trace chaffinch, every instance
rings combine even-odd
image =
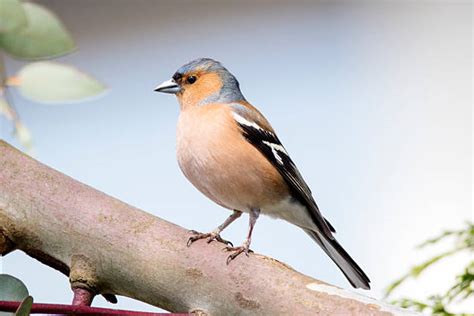
[[[249,213],[249,227],[247,237],[241,247],[226,247],[232,253],[227,260],[227,264],[243,252],[248,255],[253,229],[260,213],[285,220],[301,228],[319,245],[341,270],[352,285],[357,288],[369,289],[369,278],[334,238],[335,229],[323,216],[313,198],[310,190],[269,123],[263,115],[245,99],[241,92],[237,79],[217,61],[207,58],[202,58],[190,62],[178,69],[171,79],[160,84],[154,91],[175,94],[180,104],[180,113],[177,128],[177,157],[179,165],[185,176],[199,191],[218,204],[234,212],[212,232],[203,234],[194,231],[188,242],[188,246],[197,240],[207,238],[209,242],[215,240],[231,244],[220,237],[220,233],[244,212]]]

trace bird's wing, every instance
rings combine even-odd
[[[313,221],[321,232],[330,239],[334,238],[331,232],[335,231],[331,224],[323,217],[317,205],[312,196],[311,191],[300,174],[296,166],[279,140],[275,133],[271,129],[262,127],[262,125],[270,125],[265,121],[266,124],[259,124],[255,122],[264,119],[259,112],[258,120],[253,120],[248,116],[246,112],[238,111],[240,112],[233,111],[232,114],[235,120],[240,127],[246,140],[259,150],[265,157],[279,172],[285,180],[289,187],[294,198],[304,205]]]

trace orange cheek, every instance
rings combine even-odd
[[[186,107],[196,105],[201,101],[213,94],[218,93],[222,87],[222,82],[218,75],[213,73],[202,75],[194,84],[186,86],[186,88],[182,95],[178,97],[183,105]]]

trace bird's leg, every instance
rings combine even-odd
[[[209,233],[200,233],[196,231],[192,230],[191,232],[193,235],[188,240],[187,245],[188,247],[194,242],[200,239],[209,238],[207,242],[209,243],[215,240],[224,243],[228,245],[232,245],[231,241],[224,240],[220,235],[221,232],[228,226],[238,218],[242,215],[242,211],[235,210],[234,211],[224,222],[211,232]]]
[[[252,232],[260,213],[260,209],[251,209],[249,215],[249,228],[247,237],[242,245],[243,246],[235,247],[226,247],[225,249],[229,251],[234,251],[227,259],[227,265],[239,255],[244,252],[248,257],[249,252],[252,252],[249,248],[251,241]]]

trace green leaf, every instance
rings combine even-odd
[[[0,300],[5,301],[15,301],[19,302],[24,300],[29,294],[27,289],[25,285],[18,279],[10,275],[4,274],[0,274]],[[10,313],[0,312],[0,316],[13,315]]]
[[[27,296],[23,301],[18,308],[15,313],[15,316],[29,316],[32,308],[33,302],[33,297],[31,296]]]
[[[56,103],[75,102],[98,95],[106,91],[105,86],[100,82],[71,66],[58,63],[48,62],[37,62],[29,64],[22,68],[18,74],[19,82],[18,88],[24,96],[34,101],[46,103]]]
[[[389,297],[395,289],[396,289],[404,282],[410,277],[410,273],[406,274],[400,278],[393,282],[385,289],[384,298],[385,299]]]
[[[0,274],[0,300],[7,301],[23,301],[29,294],[27,289],[23,282],[16,278],[10,275],[4,274]]]
[[[26,26],[27,22],[26,15],[24,11],[20,1],[16,0],[0,0],[0,33],[9,32],[20,28],[21,27]]]
[[[450,256],[455,253],[463,249],[457,248],[453,250],[447,251],[438,255],[435,256],[427,260],[421,264],[415,266],[411,268],[411,270],[409,273],[411,277],[416,278],[424,271],[435,263],[446,257]]]
[[[456,231],[445,231],[439,235],[426,241],[419,245],[415,247],[419,249],[420,249],[433,244],[437,243],[445,238],[454,235],[456,235],[460,232]]]
[[[22,4],[24,10],[26,14],[28,23],[26,27],[8,33],[0,34],[0,45],[8,53],[14,57],[25,59],[37,59],[55,57],[69,53],[74,50],[75,44],[67,31],[59,19],[50,11],[41,5],[26,2]]]
[[[409,272],[404,275],[389,285],[385,290],[384,298],[386,298],[392,294],[392,292],[396,289],[409,278],[416,278],[429,267],[435,263],[446,257],[450,256],[465,248],[454,248],[456,249],[445,252],[433,257],[418,265],[412,267]]]
[[[464,300],[468,298],[474,294],[474,261],[471,261],[462,274],[457,276],[455,285],[451,287],[445,295],[444,295],[448,302],[452,302],[456,299]]]

